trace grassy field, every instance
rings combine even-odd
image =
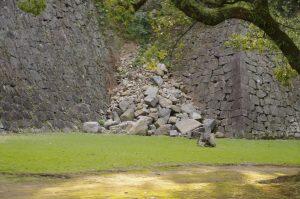
[[[217,148],[203,148],[196,146],[196,140],[190,140],[183,138],[157,137],[123,136],[114,136],[90,134],[73,133],[69,134],[12,135],[0,136],[0,172],[5,173],[63,173],[80,172],[97,171],[113,169],[124,169],[134,167],[140,168],[162,164],[172,165],[190,163],[219,164],[236,164],[247,163],[270,164],[300,165],[300,141],[292,140],[275,140],[271,141],[261,140],[257,141],[247,140],[221,139],[217,141]]]

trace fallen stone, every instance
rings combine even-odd
[[[297,139],[300,139],[300,133],[295,133],[294,137]]]
[[[179,132],[176,130],[170,130],[169,135],[170,137],[174,137],[179,136]]]
[[[165,118],[158,118],[156,122],[155,121],[155,126],[158,128],[166,124],[167,124],[168,120]]]
[[[121,121],[121,120],[117,112],[115,111],[112,112],[113,118],[113,120],[117,123],[119,124]]]
[[[186,133],[190,132],[195,129],[201,126],[201,123],[195,120],[191,119],[184,119],[180,121],[175,124],[176,128],[183,134],[188,134]]]
[[[190,114],[191,119],[200,120],[202,119],[202,117],[198,112],[194,112]]]
[[[214,134],[210,134],[210,136],[208,142],[208,146],[213,147],[217,146],[216,145],[215,139],[215,135]]]
[[[195,129],[188,133],[187,137],[191,139],[197,138],[201,137],[201,136],[205,131],[206,130],[202,127],[199,127]]]
[[[1,121],[0,119],[0,129],[4,130],[4,126],[2,122]]]
[[[133,102],[134,101],[127,99],[123,99],[125,100],[120,101],[119,106],[123,113],[124,112],[128,109],[128,108]]]
[[[180,118],[181,120],[184,119],[189,119],[189,117],[187,113],[178,113],[180,114],[176,114],[176,117]]]
[[[162,71],[166,73],[168,72],[168,70],[165,64],[161,63],[159,63],[158,65],[157,63],[157,68],[158,68]]]
[[[188,104],[183,104],[181,107],[182,112],[186,113],[191,114],[194,112],[196,112],[196,110],[194,106],[192,106],[194,105],[190,103]]]
[[[138,110],[135,112],[135,117],[141,116],[145,116],[150,112],[145,108]]]
[[[99,123],[97,122],[85,122],[83,125],[83,130],[84,132],[93,133],[97,133],[99,131],[100,127]]]
[[[152,80],[157,86],[161,86],[163,83],[164,82],[162,78],[160,77],[162,76],[154,76],[153,75]]]
[[[149,109],[150,113],[154,113],[158,111],[158,109],[156,108],[151,108]]]
[[[154,121],[158,120],[158,113],[156,112],[151,112],[153,113],[149,113],[148,116],[152,118],[153,118]]]
[[[159,108],[158,114],[159,118],[167,118],[167,122],[169,118],[171,113],[171,109],[167,108],[161,108],[160,110]]]
[[[98,133],[107,133],[107,129],[102,126],[101,125],[98,131]]]
[[[166,108],[170,108],[172,105],[172,101],[166,98],[160,96],[159,99],[159,103],[162,107]]]
[[[203,125],[205,129],[206,134],[207,133],[212,133],[215,129],[217,125],[217,123],[215,119],[206,119],[203,121]]]
[[[120,117],[120,118],[122,122],[125,121],[133,121],[134,119],[134,115],[135,117],[134,113],[134,109],[130,108],[126,110]]]
[[[176,124],[177,120],[177,117],[172,116],[171,118],[170,116],[168,123],[172,124]]]
[[[118,115],[118,116],[122,115],[123,112],[120,108],[116,107],[114,108],[113,108],[112,112],[116,112]]]
[[[222,132],[216,132],[215,135],[216,138],[225,138],[225,134]]]
[[[171,125],[168,124],[160,126],[157,130],[156,128],[155,135],[169,135],[169,132],[171,128]]]
[[[176,105],[171,105],[171,107],[170,107],[172,111],[176,113],[180,113],[181,111],[181,107]]]
[[[116,122],[111,119],[110,119],[106,121],[105,120],[104,126],[105,128],[109,128],[110,126],[117,125],[117,122]]]
[[[155,125],[154,124],[150,124],[149,126],[149,130],[155,131],[157,129]]]
[[[139,120],[135,122],[128,132],[129,134],[136,135],[142,135],[146,136],[148,131],[148,125],[150,125],[152,123],[153,119],[151,117],[141,116]]]
[[[215,147],[216,145],[215,139],[215,135],[211,133],[206,133],[202,134],[198,140],[198,142],[197,142],[199,146],[211,147]]]
[[[145,98],[144,99],[145,103],[150,106],[153,107],[155,107],[156,106],[158,102],[158,98],[155,96],[149,95]]]
[[[150,88],[149,86],[145,92],[145,95],[150,96],[156,96],[158,93],[158,88],[156,87],[150,86]]]
[[[110,126],[109,129],[111,133],[116,134],[121,134],[125,133],[124,134],[128,132],[133,125],[135,123],[131,121],[126,121],[124,122],[123,122],[119,124],[114,126]]]

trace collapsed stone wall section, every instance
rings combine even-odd
[[[40,16],[36,17],[21,11],[16,6],[17,0],[0,0],[0,7],[0,123],[4,130],[14,131],[25,128],[35,128],[54,129],[75,128],[83,122],[90,120],[98,120],[110,101],[107,88],[113,84],[113,73],[116,60],[106,42],[106,37],[102,34],[103,29],[99,24],[97,17],[99,16],[92,0],[67,0],[61,1],[47,0],[47,8]]]
[[[273,73],[274,65],[268,56],[251,53],[240,52],[224,46],[224,44],[233,33],[245,31],[245,28],[239,20],[230,20],[212,28],[198,23],[183,39],[186,45],[184,52],[183,59],[174,62],[178,76],[182,78],[183,82],[187,85],[189,95],[193,96],[193,100],[203,111],[205,116],[217,119],[220,123],[218,131],[225,133],[227,137],[268,138],[277,138],[300,137],[300,120],[299,113],[300,101],[299,78],[293,82],[294,88],[289,88],[283,87],[275,78]]]

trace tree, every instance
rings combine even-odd
[[[181,10],[187,15],[199,21],[208,25],[216,25],[222,22],[227,19],[234,18],[240,19],[251,22],[263,30],[274,42],[282,52],[288,60],[293,69],[295,69],[300,75],[300,50],[289,36],[285,32],[281,30],[280,25],[270,14],[269,4],[268,0],[204,0],[200,1],[192,0],[172,0],[177,7]]]
[[[172,0],[176,7],[182,11],[188,16],[207,25],[216,25],[228,19],[235,18],[244,20],[254,24],[265,32],[269,37],[279,48],[287,59],[292,68],[300,74],[300,50],[291,38],[281,28],[281,24],[277,22],[271,14],[270,5],[275,5],[279,8],[281,8],[281,12],[284,12],[283,5],[284,4],[282,0],[271,0],[270,2],[267,0]],[[299,5],[299,0],[286,0],[285,3],[289,1],[290,9],[287,8],[290,14],[298,11]],[[140,5],[147,1],[141,0],[137,3],[134,3]]]

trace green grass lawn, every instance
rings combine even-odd
[[[270,164],[300,165],[300,141],[292,140],[271,140],[273,141],[261,140],[257,141],[251,140],[223,139],[217,140],[217,148],[204,148],[196,146],[196,140],[190,140],[183,138],[157,137],[125,136],[114,136],[91,134],[72,133],[68,134],[10,135],[0,136],[0,172],[23,173],[62,173],[96,171],[114,169],[124,169],[134,167],[140,168],[160,164],[172,165],[190,163],[221,164],[236,164],[247,163]]]

